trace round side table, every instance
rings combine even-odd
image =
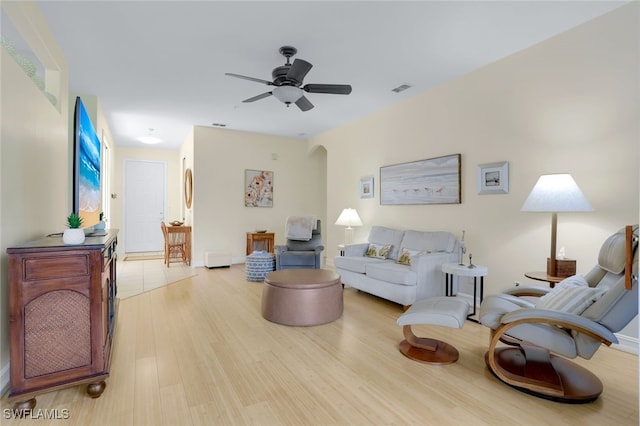
[[[445,274],[445,296],[454,296],[453,291],[453,276],[460,276],[473,277],[474,283],[473,306],[473,310],[467,317],[468,320],[478,323],[479,321],[473,318],[468,318],[476,315],[476,303],[478,278],[480,278],[480,296],[479,301],[482,302],[483,298],[483,293],[484,277],[488,275],[488,267],[480,265],[461,265],[457,263],[446,263],[442,265],[442,270]]]

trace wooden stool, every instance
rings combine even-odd
[[[434,339],[415,336],[410,326],[414,324],[425,324],[457,328],[462,328],[468,313],[469,306],[467,302],[453,297],[433,297],[417,301],[402,315],[397,319],[397,324],[403,327],[404,340],[399,345],[399,351],[409,358],[420,362],[432,364],[449,364],[457,361],[459,357],[457,349],[448,343]]]

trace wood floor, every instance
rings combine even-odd
[[[559,404],[527,395],[502,384],[487,371],[483,359],[489,337],[488,328],[468,321],[462,329],[414,326],[416,334],[441,338],[458,348],[461,357],[457,363],[445,366],[428,366],[405,358],[397,349],[403,334],[395,319],[402,313],[399,306],[348,288],[344,290],[345,312],[339,320],[326,325],[305,328],[281,326],[264,320],[260,313],[262,283],[246,282],[242,264],[230,268],[199,271],[197,276],[121,301],[115,340],[112,373],[103,396],[94,400],[87,397],[84,386],[39,395],[36,409],[46,409],[58,414],[68,413],[69,419],[51,421],[44,418],[15,420],[8,418],[6,398],[1,401],[2,425],[272,425],[580,425],[638,425],[638,357],[610,348],[601,348],[591,361],[576,361],[598,375],[604,383],[604,394],[595,402],[583,405]]]

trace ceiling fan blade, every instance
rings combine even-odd
[[[300,109],[302,112],[307,111],[315,107],[314,106],[305,96],[300,97],[295,103]]]
[[[245,103],[249,103],[268,97],[272,95],[272,92],[266,92],[259,95],[246,99],[241,102]]]
[[[225,73],[225,75],[234,77],[247,80],[265,84],[269,85],[273,85],[274,84],[270,81],[265,80],[246,76],[241,75],[232,73]]]
[[[308,84],[303,87],[303,90],[309,93],[339,94],[346,95],[350,94],[353,88],[349,85],[333,84]]]
[[[290,68],[286,76],[288,80],[292,80],[296,82],[301,84],[304,78],[312,67],[313,65],[310,63],[301,59],[295,59]]]

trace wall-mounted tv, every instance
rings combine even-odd
[[[75,105],[74,122],[74,155],[73,178],[73,211],[83,219],[83,228],[92,227],[100,221],[101,205],[101,144],[88,115],[81,98],[77,96]]]

